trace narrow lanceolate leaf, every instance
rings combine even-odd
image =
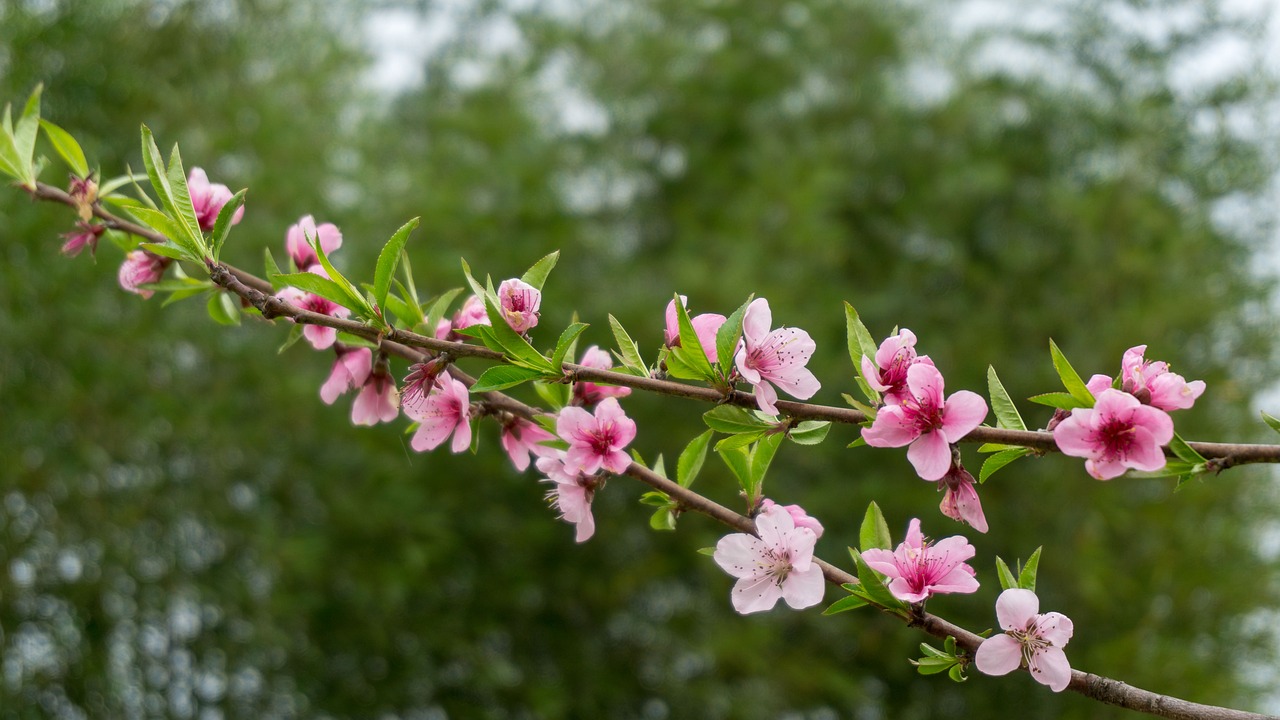
[[[988,370],[988,376],[989,392],[992,404],[992,408],[997,418],[997,426],[1000,428],[1016,430],[1026,430],[1025,424],[1018,411],[998,377],[994,367],[989,365]]]
[[[996,561],[997,573],[1002,589],[1005,590],[1018,587],[1017,580],[1003,559],[997,556]]]
[[[522,281],[540,290],[541,290],[549,274],[558,261],[560,253],[558,250],[545,256],[536,262],[521,278]]]
[[[874,358],[878,348],[869,331],[862,322],[857,312],[849,303],[845,301],[846,330],[848,351],[856,373],[855,378],[865,397],[874,405],[880,403],[880,393],[871,388],[863,374],[861,361],[863,356]]]
[[[714,433],[708,430],[694,438],[686,447],[678,458],[677,467],[677,482],[683,487],[690,487],[702,469],[710,441]]]
[[[751,476],[754,493],[759,493],[765,476],[783,440],[783,436],[780,432],[760,438],[751,453]]]
[[[220,251],[229,233],[235,212],[244,205],[247,189],[242,189],[233,196],[221,209],[216,219],[210,242],[213,256],[216,262],[220,256]]]
[[[377,307],[381,308],[385,307],[386,299],[389,292],[394,274],[400,260],[402,252],[410,234],[419,225],[419,218],[415,217],[398,229],[387,242],[380,252],[375,269],[374,288],[374,297]]]
[[[80,178],[86,178],[89,173],[87,162],[82,149],[74,137],[55,124],[44,119],[39,119],[40,126],[55,150],[73,172]]]
[[[727,449],[746,447],[758,441],[765,435],[764,431],[731,435],[724,438],[717,442],[714,448],[717,452],[721,452]]]
[[[1200,453],[1193,448],[1179,435],[1175,433],[1169,445],[1170,448],[1177,457],[1189,463],[1196,464],[1201,464],[1209,462]]]
[[[1072,395],[1067,393],[1057,392],[1050,392],[1037,395],[1028,398],[1030,402],[1065,410],[1090,407],[1093,405],[1084,402]]]
[[[163,235],[178,248],[180,248],[182,255],[181,259],[187,259],[199,263],[203,258],[193,250],[188,240],[185,240],[185,231],[169,216],[162,212],[143,207],[129,208],[129,213],[141,222]]]
[[[741,337],[742,319],[748,306],[755,297],[752,293],[740,307],[731,314],[717,332],[716,341],[716,355],[720,372],[723,376],[727,377],[734,366],[734,355]]]
[[[856,595],[849,595],[834,602],[823,611],[822,615],[831,615],[867,606],[869,602],[863,598]]]
[[[534,389],[542,400],[548,404],[553,411],[558,411],[566,405],[570,401],[571,390],[570,386],[564,383],[557,383],[535,382]],[[551,430],[554,432],[554,425]]]
[[[324,298],[346,307],[350,301],[347,292],[331,280],[314,273],[305,272],[274,275],[270,278],[274,286],[278,281],[281,287],[291,286]]]
[[[219,324],[232,326],[240,324],[240,311],[236,304],[227,293],[219,291],[211,294],[207,306],[207,310],[210,317]]]
[[[690,378],[714,382],[716,375],[707,358],[701,342],[697,335],[686,310],[677,295],[675,299],[679,330],[680,347],[672,348],[671,353],[678,361],[692,370],[696,377]]]
[[[704,421],[708,427],[718,432],[728,434],[737,434],[759,432],[774,427],[772,423],[764,422],[754,414],[741,407],[729,405],[720,405],[703,414]]]
[[[990,456],[984,460],[979,476],[979,483],[984,483],[994,473],[1018,459],[1029,454],[1030,450],[1026,448],[1013,448],[1001,451]]]
[[[1070,395],[1083,403],[1082,407],[1092,407],[1094,403],[1094,398],[1077,372],[1070,364],[1054,341],[1050,338],[1050,348],[1053,364],[1065,388]]]
[[[16,171],[14,175],[25,187],[33,187],[35,183],[35,169],[33,165],[34,150],[39,128],[40,112],[40,98],[43,86],[39,83],[29,97],[23,112],[15,128],[10,126],[7,108],[5,120],[5,134],[9,136],[12,150],[10,154]]]
[[[495,295],[490,291],[486,290],[484,286],[480,285],[473,275],[470,267],[465,259],[461,259],[461,263],[466,281],[474,294],[480,299],[491,298],[496,304],[497,300]]]
[[[332,265],[319,240],[318,235],[307,238],[329,278],[333,285],[337,287],[345,299],[341,300],[328,298],[366,318],[374,318],[376,314],[368,301],[346,277]]]
[[[618,347],[616,355],[623,366],[632,370],[647,378],[649,374],[636,344],[618,320],[611,313],[608,317],[612,332]]]
[[[1036,588],[1036,580],[1042,548],[1042,546],[1036,549],[1028,559],[1022,568],[1018,578],[1018,587],[1034,592]]]
[[[552,373],[554,369],[549,361],[508,325],[501,310],[491,298],[485,297],[486,310],[491,324],[489,328],[493,338],[501,347],[503,352],[518,364],[537,369],[543,372]]]
[[[551,364],[555,372],[559,373],[563,371],[563,364],[567,355],[571,352],[578,338],[589,325],[578,322],[573,322],[563,331],[557,343],[551,359]]]
[[[22,163],[15,145],[11,116],[11,104],[6,104],[4,110],[2,128],[0,128],[0,171],[18,180],[23,181],[25,173],[22,167]]]
[[[755,497],[751,495],[751,457],[749,451],[741,447],[735,447],[718,451],[722,460],[734,475],[738,481],[741,489],[752,499]]]
[[[166,243],[142,243],[137,247],[159,256],[180,260],[190,260],[195,261],[188,252],[178,246]]]
[[[178,224],[184,228],[191,243],[199,250],[199,254],[202,258],[209,254],[190,196],[185,173],[178,145],[174,144],[167,169],[168,182],[172,190],[173,206],[170,211]]]
[[[905,604],[893,596],[885,585],[880,575],[870,568],[859,553],[850,548],[850,552],[857,566],[857,574],[863,593],[874,603],[886,609],[900,613],[905,611]]]
[[[1277,418],[1263,411],[1261,412],[1261,416],[1265,423],[1272,429],[1278,433],[1280,433],[1280,418]]]
[[[1202,463],[1192,463],[1181,460],[1169,460],[1163,468],[1153,471],[1144,471],[1130,470],[1126,473],[1126,477],[1139,478],[1153,478],[1172,477],[1186,475],[1196,475],[1204,473],[1208,467]]]
[[[787,432],[787,437],[794,442],[801,445],[817,445],[824,441],[831,427],[831,421],[803,421]]]
[[[453,288],[441,294],[430,302],[425,318],[422,322],[426,334],[434,336],[437,327],[447,312],[452,303],[463,290],[462,288]]]
[[[269,248],[264,248],[264,264],[265,276],[269,279],[272,284],[273,291],[278,291],[287,285],[278,281],[277,277],[283,274],[273,256]]]
[[[411,329],[421,322],[422,318],[421,309],[411,303],[406,301],[394,293],[389,293],[385,299],[385,311],[391,314],[402,327]]]
[[[892,543],[890,533],[885,519],[878,505],[874,501],[869,504],[860,529],[859,537],[860,547],[862,551],[873,549],[891,549]]]
[[[541,372],[530,368],[502,365],[496,365],[485,370],[470,389],[471,393],[477,393],[501,390],[507,389],[543,376]]]

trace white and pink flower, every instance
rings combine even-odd
[[[603,470],[617,474],[624,473],[632,461],[624,448],[636,437],[636,423],[626,416],[616,399],[611,397],[604,400],[597,406],[594,415],[582,408],[569,406],[561,409],[557,422],[557,434],[571,445],[565,456],[564,465],[569,473],[591,475]]]
[[[321,399],[327,404],[332,405],[340,395],[350,390],[363,387],[372,370],[372,352],[369,348],[357,347],[355,348],[340,348],[329,377],[320,389]]]
[[[1120,389],[1135,396],[1140,402],[1167,411],[1191,408],[1207,387],[1205,382],[1199,380],[1188,383],[1182,376],[1170,371],[1168,364],[1162,361],[1146,361],[1144,355],[1147,345],[1138,345],[1126,351],[1122,359],[1121,385]],[[1104,391],[1113,387],[1112,377],[1100,374],[1092,376],[1087,384],[1088,389],[1097,397]]]
[[[554,449],[541,443],[554,440],[555,436],[535,423],[523,418],[515,418],[502,428],[500,440],[503,447],[518,471],[525,471],[530,463],[530,455],[540,457],[558,453]]]
[[[783,506],[768,498],[764,498],[761,503],[761,512],[777,507],[784,509],[791,515],[794,525],[800,527],[807,528],[814,532],[816,538],[821,538],[824,532],[822,524],[815,518],[811,516],[800,506],[795,504]]]
[[[286,249],[298,271],[307,271],[319,263],[319,257],[311,243],[311,239],[317,239],[326,257],[341,247],[343,238],[338,228],[332,223],[317,225],[312,215],[305,215],[286,231]]]
[[[541,291],[520,279],[509,279],[500,283],[497,294],[503,316],[513,331],[523,334],[538,324],[541,298]]]
[[[137,294],[147,299],[154,295],[153,291],[140,286],[160,281],[168,265],[171,261],[167,259],[142,250],[135,250],[129,252],[119,270],[118,281],[121,287],[126,291]]]
[[[890,578],[888,589],[898,599],[911,603],[919,603],[936,594],[975,592],[979,587],[974,569],[964,561],[973,557],[976,550],[963,536],[955,535],[936,542],[926,541],[921,533],[919,518],[910,521],[906,539],[893,551],[882,549],[867,549],[861,553],[868,566]]]
[[[899,404],[886,406],[880,409],[872,426],[862,429],[862,436],[869,445],[876,447],[900,447],[908,445],[907,457],[921,478],[933,481],[942,479],[951,466],[952,455],[950,445],[964,437],[982,422],[988,410],[985,400],[975,393],[961,390],[943,400],[944,381],[940,372],[931,364],[915,363],[908,368],[906,375],[907,392]]]
[[[232,199],[233,194],[226,185],[209,182],[207,175],[200,167],[193,167],[187,179],[187,184],[193,208],[202,231],[213,231],[218,216],[225,204]],[[244,213],[243,205],[233,213],[231,225],[240,223]]]
[[[278,298],[302,310],[339,318],[346,318],[350,316],[350,310],[328,299],[289,285],[276,293]],[[337,329],[325,326],[313,324],[304,324],[303,337],[317,350],[323,350],[332,346],[337,338]],[[314,264],[308,272],[327,278],[328,276],[323,267]]]
[[[1054,440],[1060,450],[1067,455],[1086,458],[1086,469],[1095,479],[1106,480],[1121,476],[1126,470],[1155,471],[1164,467],[1167,461],[1160,447],[1172,441],[1174,430],[1171,418],[1161,409],[1140,403],[1134,396],[1121,390],[1107,389],[1099,394],[1093,408],[1076,408],[1053,429]]]
[[[405,404],[404,411],[409,418],[420,423],[409,444],[415,451],[422,452],[435,449],[452,435],[451,452],[458,453],[470,447],[472,437],[470,400],[468,388],[462,382],[450,377],[440,377],[437,387],[415,402]]]
[[[547,492],[546,499],[560,514],[560,518],[574,525],[576,529],[575,541],[579,543],[586,541],[594,534],[595,526],[592,510],[592,503],[596,489],[600,486],[600,479],[595,477],[586,477],[579,473],[569,471],[564,462],[562,453],[556,452],[551,455],[539,458],[536,462],[537,469],[548,477],[544,481],[552,484],[552,489]]]
[[[918,356],[915,349],[917,338],[909,329],[901,329],[897,335],[888,338],[882,342],[877,351],[874,360],[864,354],[861,361],[862,376],[870,387],[883,395],[885,403],[893,405],[898,404],[909,395],[906,383],[908,369],[913,365],[919,363],[934,365],[929,356]]]
[[[632,388],[621,386],[602,385],[588,381],[578,381],[573,388],[575,402],[580,405],[591,406],[608,397],[618,398],[625,397],[631,394]],[[578,364],[585,367],[602,370],[610,370],[613,366],[613,360],[609,353],[593,345],[585,350]]]
[[[709,362],[713,364],[717,362],[717,335],[721,327],[727,320],[725,316],[713,313],[704,313],[690,318],[690,322]],[[677,307],[674,299],[668,303],[665,314],[665,330],[664,337],[666,348],[680,347],[679,328],[679,321]],[[679,295],[681,306],[687,306],[687,296]]]
[[[976,489],[975,480],[971,473],[953,461],[952,466],[938,483],[939,490],[945,493],[940,505],[941,512],[948,517],[971,526],[980,533],[987,533],[989,528]]]
[[[820,388],[820,383],[806,365],[816,348],[816,344],[807,332],[798,328],[786,327],[770,330],[772,321],[770,308],[766,299],[758,298],[749,305],[743,316],[742,340],[735,355],[735,363],[738,371],[744,380],[752,385],[758,406],[762,411],[774,415],[778,414],[776,385],[797,399],[810,399]]]
[[[372,426],[380,422],[390,422],[399,416],[399,395],[393,378],[383,371],[374,370],[366,380],[353,404],[351,417],[353,424],[359,425]]]
[[[996,611],[999,624],[1005,632],[985,639],[978,648],[974,660],[976,667],[985,674],[995,676],[1004,675],[1024,666],[1029,669],[1033,678],[1056,692],[1064,690],[1071,682],[1071,668],[1062,648],[1068,643],[1073,634],[1073,623],[1068,617],[1056,612],[1040,614],[1038,596],[1028,589],[1010,588],[1001,593],[996,602]]]
[[[464,302],[458,312],[453,316],[452,330],[461,330],[474,325],[491,325],[490,321],[483,301],[477,295],[471,295]]]
[[[713,558],[718,565],[737,580],[731,596],[732,603],[736,611],[745,614],[770,610],[782,598],[795,610],[810,607],[822,601],[825,589],[822,569],[812,560],[817,536],[810,528],[797,527],[791,513],[782,506],[774,505],[763,510],[755,519],[757,535],[738,533],[725,536],[717,544]]]

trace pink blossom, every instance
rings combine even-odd
[[[119,283],[124,290],[140,295],[145,299],[150,297],[154,294],[152,290],[138,287],[142,285],[158,282],[161,278],[170,261],[169,260],[142,250],[135,250],[129,252],[119,270],[118,279]]]
[[[433,336],[439,340],[448,340],[453,329],[453,324],[449,318],[441,318],[437,324]]]
[[[1190,408],[1205,390],[1205,382],[1199,380],[1188,383],[1182,376],[1170,371],[1168,364],[1162,361],[1146,361],[1144,355],[1147,345],[1138,345],[1127,350],[1123,355],[1120,389],[1133,395],[1142,403],[1167,411]],[[1104,375],[1094,375],[1086,386],[1096,396],[1113,385],[1112,378]]]
[[[713,364],[717,362],[717,335],[721,327],[727,320],[723,315],[711,313],[704,313],[690,318],[690,322],[709,362]],[[665,316],[665,343],[668,348],[680,347],[678,314],[674,298],[667,305]],[[687,305],[687,297],[681,294],[680,299],[682,305]]]
[[[458,312],[453,316],[453,330],[461,330],[474,325],[491,325],[485,306],[482,300],[474,294],[466,299]]]
[[[84,248],[88,247],[92,255],[96,253],[96,246],[106,229],[104,225],[91,223],[83,221],[77,221],[76,230],[62,235],[65,241],[61,248],[62,253],[70,257],[76,257]]]
[[[770,331],[772,319],[769,304],[764,298],[758,298],[749,305],[743,317],[742,340],[735,355],[735,364],[743,379],[753,386],[758,406],[766,413],[777,415],[775,384],[792,396],[802,400],[812,397],[820,387],[819,381],[805,366],[817,347],[807,332],[798,328],[784,327]]]
[[[610,397],[619,398],[631,395],[632,389],[624,386],[601,385],[588,381],[578,381],[574,386],[573,390],[576,404],[590,406]],[[603,370],[610,370],[613,366],[613,361],[609,353],[593,345],[584,352],[578,364],[584,367]]]
[[[938,489],[945,492],[939,508],[943,514],[957,521],[968,524],[981,533],[988,533],[988,525],[978,496],[974,476],[953,460],[952,466],[938,483]]]
[[[411,366],[409,374],[404,378],[404,387],[402,393],[402,404],[407,405],[416,403],[423,398],[433,389],[439,385],[439,377],[447,368],[450,361],[448,357],[442,354]]]
[[[934,365],[929,356],[917,356],[915,349],[917,338],[909,329],[901,329],[898,334],[883,341],[876,353],[874,361],[866,355],[862,356],[861,365],[863,377],[871,388],[883,394],[886,404],[898,404],[909,395],[906,384],[907,371],[913,365],[919,363]]]
[[[812,559],[817,536],[812,529],[796,526],[791,513],[781,506],[774,505],[762,511],[755,519],[757,535],[742,533],[727,535],[718,542],[713,557],[718,565],[737,580],[731,596],[734,609],[743,614],[771,610],[780,597],[793,609],[803,609],[821,602],[825,589],[822,570]]]
[[[958,441],[979,425],[987,414],[987,403],[974,392],[958,391],[943,401],[944,380],[940,372],[931,364],[916,363],[907,368],[907,392],[898,405],[887,405],[880,409],[872,426],[861,430],[866,443],[875,447],[900,447],[909,444],[907,456],[919,476],[927,480],[941,480],[951,465],[950,443]]]
[[[375,370],[366,380],[353,405],[351,417],[353,424],[372,426],[380,422],[390,422],[398,417],[399,396],[393,379],[387,374]]]
[[[557,451],[553,454],[536,460],[538,470],[548,476],[546,482],[552,483],[553,488],[547,493],[546,498],[560,513],[560,518],[576,526],[575,541],[579,543],[586,541],[594,534],[595,526],[592,511],[592,500],[600,482],[598,478],[584,476],[578,473],[569,472],[563,460],[563,453]]]
[[[1065,455],[1087,458],[1086,469],[1095,479],[1106,480],[1119,476],[1130,468],[1142,471],[1154,471],[1164,467],[1166,460],[1160,447],[1171,441],[1174,433],[1172,420],[1163,410],[1142,404],[1131,394],[1116,389],[1107,389],[1099,394],[1093,408],[1077,408],[1053,429],[1054,441]]]
[[[973,568],[963,561],[974,557],[975,549],[963,536],[955,535],[934,543],[924,540],[920,528],[920,520],[912,518],[905,540],[892,552],[885,549],[868,549],[861,553],[868,566],[890,578],[888,588],[895,597],[908,603],[919,603],[936,594],[975,592],[979,587]]]
[[[416,451],[421,452],[434,449],[440,445],[452,434],[451,451],[457,453],[469,448],[472,437],[470,422],[471,414],[469,392],[466,385],[451,377],[444,377],[439,380],[438,387],[416,402],[406,403],[404,409],[406,415],[420,424],[409,444]]]
[[[99,188],[91,172],[88,178],[80,178],[75,175],[70,175],[68,193],[77,212],[81,221],[87,222],[93,217],[93,207],[97,200]]]
[[[282,289],[277,293],[277,297],[302,310],[333,317],[346,318],[350,316],[350,310],[326,298],[290,286]],[[305,323],[302,336],[317,350],[323,350],[332,346],[337,339],[337,329],[325,326]],[[310,272],[328,278],[327,274],[321,266],[311,266]]]
[[[372,352],[369,348],[357,347],[358,348],[339,349],[329,377],[320,389],[321,398],[327,404],[333,404],[339,395],[364,385],[372,370]]]
[[[582,408],[569,406],[561,409],[557,422],[557,434],[571,445],[565,456],[565,467],[569,472],[591,475],[603,469],[616,474],[624,473],[631,463],[630,458],[624,449],[636,436],[636,424],[625,415],[616,398],[609,397],[603,400],[597,407],[594,415]]]
[[[206,173],[200,167],[193,167],[188,176],[187,184],[193,208],[201,230],[208,231],[213,230],[218,215],[227,202],[232,199],[233,194],[227,186],[222,184],[210,183]],[[238,224],[243,216],[245,207],[241,206],[233,214],[231,224]]]
[[[523,334],[538,324],[541,293],[538,289],[520,279],[507,279],[500,284],[497,293],[503,315],[508,324],[515,332]]]
[[[1064,690],[1071,682],[1071,668],[1062,648],[1068,643],[1073,634],[1073,623],[1068,617],[1056,612],[1039,614],[1039,600],[1035,593],[1027,589],[1011,588],[1001,593],[996,602],[996,611],[999,624],[1006,632],[985,639],[978,648],[974,660],[976,666],[983,673],[994,676],[1005,675],[1023,666],[1028,667],[1033,678],[1056,692]]]
[[[810,516],[800,506],[795,504],[782,506],[778,504],[769,498],[765,498],[761,503],[761,512],[768,510],[774,507],[780,507],[785,510],[791,515],[793,522],[796,527],[800,527],[807,528],[814,532],[817,539],[823,535],[824,529],[822,525],[817,519]]]
[[[501,445],[508,454],[517,470],[523,471],[528,468],[531,454],[539,457],[558,452],[548,446],[541,444],[545,441],[555,440],[555,436],[533,422],[517,417],[503,427],[501,434]]]
[[[312,239],[318,238],[321,248],[327,257],[341,247],[343,238],[338,228],[333,223],[316,224],[312,215],[305,215],[295,224],[290,226],[286,233],[286,249],[294,264],[301,271],[306,271],[319,263],[319,257],[311,243]]]

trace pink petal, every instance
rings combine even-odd
[[[610,452],[601,462],[603,468],[608,471],[615,474],[625,474],[631,463],[630,457],[624,450],[618,449]]]
[[[879,392],[883,392],[889,389],[889,387],[881,383],[879,370],[868,356],[863,355],[861,361],[861,370],[863,378],[871,388]]]
[[[934,431],[922,435],[908,446],[907,457],[920,477],[926,480],[936,481],[944,477],[951,465],[951,453],[949,444],[941,432]]]
[[[871,427],[862,429],[861,434],[867,444],[876,447],[902,447],[912,442],[919,436],[919,432],[914,423],[908,420],[901,406],[894,405],[884,407],[880,409]]]
[[[707,313],[699,315],[691,319],[691,323],[707,358],[709,362],[713,364],[717,362],[717,348],[716,344],[717,334],[721,327],[728,319],[723,315]]]
[[[776,505],[758,514],[755,519],[757,533],[761,541],[770,547],[776,547],[784,545],[784,535],[795,528],[794,521],[789,512]]]
[[[862,551],[861,556],[868,566],[881,573],[892,578],[900,577],[901,571],[897,564],[893,552],[886,549],[873,548]]]
[[[1173,439],[1174,427],[1172,420],[1166,412],[1158,408],[1147,406],[1141,406],[1134,410],[1131,417],[1134,424],[1149,431],[1156,444],[1165,445]]]
[[[806,570],[801,571],[793,570],[781,587],[783,598],[791,608],[799,610],[813,606],[821,602],[825,592],[825,582],[821,567],[813,565]]]
[[[747,614],[771,610],[782,595],[782,590],[774,580],[768,577],[762,577],[757,579],[743,578],[736,583],[731,595],[733,606],[740,614]]]
[[[976,489],[972,483],[964,483],[953,491],[954,501],[962,519],[976,530],[982,533],[988,532],[988,525]]]
[[[1054,428],[1053,433],[1054,440],[1060,451],[1067,455],[1077,457],[1091,457],[1100,449],[1092,428],[1092,420],[1096,411],[1094,409],[1076,408],[1071,411],[1071,415],[1064,419]]]
[[[1034,592],[1025,589],[1011,588],[1003,591],[996,601],[996,612],[999,625],[1002,629],[1022,631],[1026,629],[1029,622],[1038,612],[1040,602]]]
[[[516,432],[512,429],[504,428],[500,437],[500,441],[503,448],[511,460],[518,471],[523,471],[527,469],[530,463],[530,455],[522,442],[516,436]]]
[[[1113,416],[1126,416],[1135,409],[1141,407],[1141,403],[1132,395],[1123,391],[1109,388],[1098,395],[1093,410],[1102,417]]]
[[[1073,636],[1073,623],[1070,618],[1057,612],[1051,612],[1043,614],[1038,623],[1039,632],[1040,636],[1060,648],[1065,646]]]
[[[951,395],[946,401],[943,414],[943,422],[942,429],[945,436],[949,441],[956,442],[979,426],[986,417],[988,410],[987,404],[983,398],[975,393],[962,390]]]
[[[976,592],[979,588],[979,583],[973,575],[965,569],[968,565],[962,565],[955,568],[942,578],[935,581],[931,586],[932,593],[936,594],[953,593],[964,594]]]
[[[303,329],[303,337],[317,350],[323,350],[332,346],[336,340],[337,336],[337,330],[333,328],[316,325],[305,325]]]
[[[580,543],[584,542],[593,536],[595,529],[594,519],[590,504],[587,503],[580,517],[574,523],[576,527],[575,542]]]
[[[679,337],[679,325],[678,314],[675,299],[673,299],[667,304],[665,315],[665,344],[669,347],[673,346]],[[682,307],[687,303],[687,296],[679,296]]]
[[[413,450],[420,452],[433,450],[444,442],[454,430],[458,424],[446,416],[436,416],[424,419],[415,433],[410,443]]]
[[[1022,660],[1022,644],[1005,633],[985,639],[980,645],[975,655],[975,664],[979,670],[985,674],[993,676],[1005,675],[1019,668]]]
[[[1061,648],[1051,646],[1041,650],[1033,655],[1031,673],[1037,681],[1048,686],[1055,692],[1060,692],[1069,686],[1071,678],[1071,669],[1064,652]]]
[[[556,433],[563,439],[570,442],[582,436],[584,432],[595,428],[596,422],[594,417],[586,410],[580,407],[566,406],[560,410],[557,418]]]
[[[780,388],[797,399],[806,400],[810,398],[821,388],[821,384],[813,373],[805,367],[791,367],[772,375],[771,380]]]
[[[1095,398],[1104,391],[1113,387],[1113,379],[1109,376],[1098,374],[1094,374],[1086,384],[1086,387]]]
[[[735,353],[734,360],[735,366],[742,377],[745,381],[753,385],[758,385],[762,380],[761,375],[757,369],[749,366],[745,361],[749,350],[745,341],[739,344]]]
[[[767,300],[763,298],[758,298],[748,305],[743,317],[743,339],[748,348],[753,347],[765,339],[768,335],[772,326],[771,310]]]
[[[1086,460],[1086,471],[1094,478],[1100,480],[1109,480],[1122,475],[1128,470],[1126,464],[1117,458],[1101,461],[1094,459]]]
[[[1166,463],[1166,458],[1152,433],[1142,426],[1132,428],[1133,437],[1129,452],[1124,464],[1137,470],[1144,471],[1154,471],[1163,468]]]
[[[758,559],[765,553],[765,544],[758,538],[745,533],[736,533],[722,537],[718,542],[712,559],[726,572],[736,578],[747,578],[756,576]]]
[[[777,393],[773,386],[768,382],[763,380],[753,387],[758,407],[764,412],[771,415],[778,415],[779,412],[776,406],[777,399]]]
[[[469,448],[472,440],[472,430],[469,422],[464,416],[457,424],[454,431],[451,449],[452,453],[460,453]]]
[[[915,363],[907,371],[907,385],[911,394],[920,401],[926,401],[935,406],[943,406],[944,381],[941,374],[934,366],[922,363]]]
[[[899,577],[893,579],[887,586],[892,595],[898,599],[910,603],[918,603],[927,599],[930,594],[927,587],[918,591],[914,591],[910,582],[904,578]]]

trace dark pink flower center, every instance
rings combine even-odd
[[[1135,441],[1134,427],[1132,423],[1112,415],[1094,432],[1094,440],[1103,447],[1102,460],[1110,461],[1123,459],[1128,456]]]
[[[940,404],[935,404],[931,398],[910,398],[901,403],[906,418],[918,431],[920,435],[935,431],[941,428],[943,424],[943,412]]]

